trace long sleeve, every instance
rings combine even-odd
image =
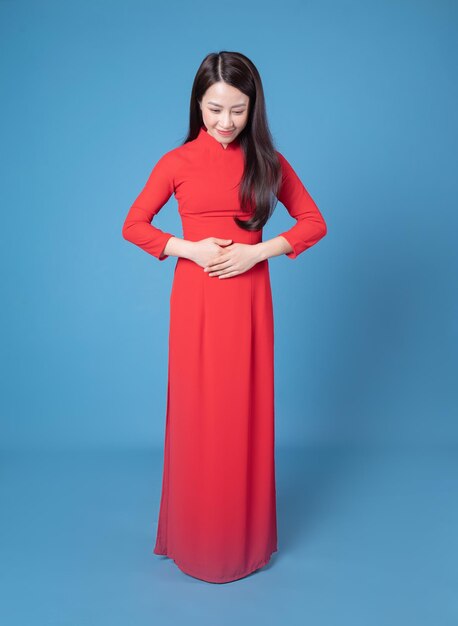
[[[173,163],[166,153],[159,160],[153,168],[144,187],[130,208],[122,228],[122,236],[128,241],[138,246],[161,261],[165,260],[169,255],[161,255],[168,240],[174,235],[158,228],[152,224],[153,218],[167,202],[174,191]]]
[[[279,234],[291,244],[292,252],[286,254],[289,258],[294,259],[301,253],[312,246],[327,234],[327,227],[324,219],[320,211],[291,165],[281,153],[276,151],[282,166],[282,181],[278,199],[286,208],[291,216],[296,219],[296,223],[289,229]]]

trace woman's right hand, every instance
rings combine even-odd
[[[233,241],[230,239],[225,239],[213,237],[210,237],[194,242],[194,247],[192,260],[204,269],[209,261],[215,258],[224,246],[230,245]]]

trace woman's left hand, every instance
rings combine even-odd
[[[233,243],[222,248],[220,253],[212,260],[207,265],[204,270],[210,276],[217,276],[222,279],[238,275],[248,270],[260,261],[259,248],[254,244]]]

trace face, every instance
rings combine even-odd
[[[210,86],[205,93],[200,104],[204,125],[206,126],[208,133],[225,146],[235,139],[243,130],[248,120],[249,97],[236,88],[221,81]]]

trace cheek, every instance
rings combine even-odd
[[[237,126],[240,127],[244,128],[246,126],[248,119],[248,115],[244,115],[242,116],[238,116],[237,121]]]
[[[214,114],[205,110],[202,112],[203,118],[210,126],[215,124],[216,122],[217,116]]]

